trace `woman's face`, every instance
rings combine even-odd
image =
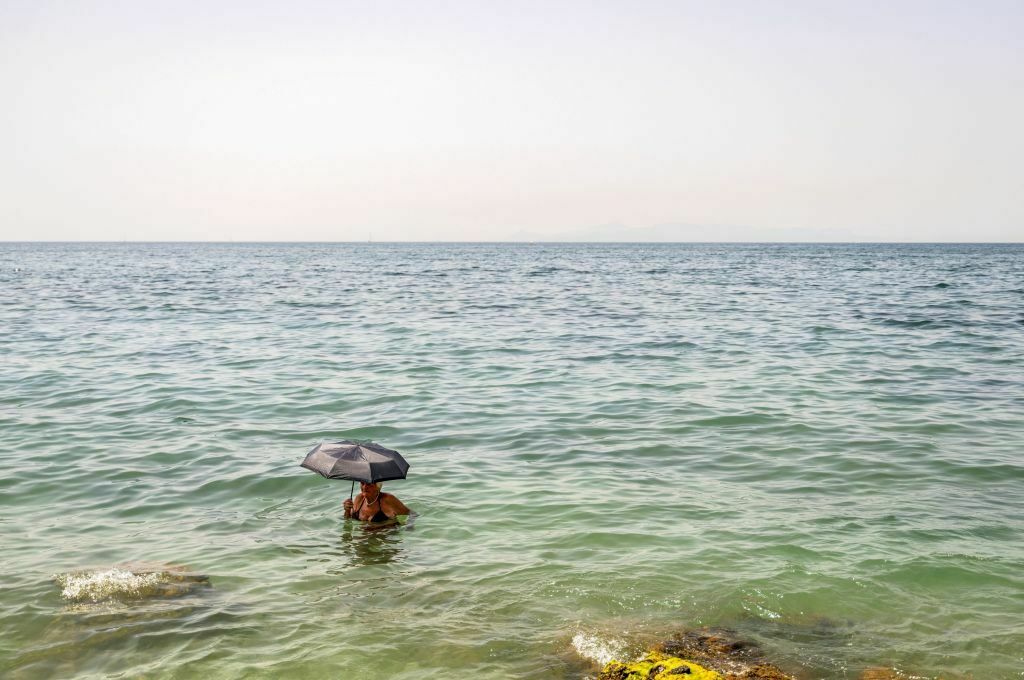
[[[361,487],[361,491],[364,495],[368,495],[374,497],[379,491],[379,484],[373,484],[364,482],[360,482]]]

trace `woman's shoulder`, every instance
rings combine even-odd
[[[403,514],[409,511],[407,507],[396,496],[389,494],[383,494],[382,492],[381,497],[382,503],[387,505],[389,509],[394,510],[398,514]]]

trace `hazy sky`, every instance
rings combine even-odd
[[[600,2],[411,2],[279,1],[67,2],[1,0],[0,19],[0,240],[498,240],[523,239],[1024,241],[1024,1],[988,1]]]

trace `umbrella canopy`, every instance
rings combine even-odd
[[[370,442],[361,443],[346,440],[338,442],[321,443],[311,450],[300,465],[330,479],[350,480],[371,483],[405,478],[409,465],[398,452]]]

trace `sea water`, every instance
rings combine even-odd
[[[159,244],[1,244],[0,260],[0,674],[9,677],[579,678],[672,632],[695,626],[725,626],[758,643],[773,662],[803,678],[856,678],[864,667],[889,667],[911,676],[994,680],[1024,677],[1024,246],[1001,245]],[[403,452],[412,465],[408,479],[384,485],[418,513],[404,525],[369,531],[340,517],[350,484],[320,478],[297,465],[317,441],[368,438]]]

